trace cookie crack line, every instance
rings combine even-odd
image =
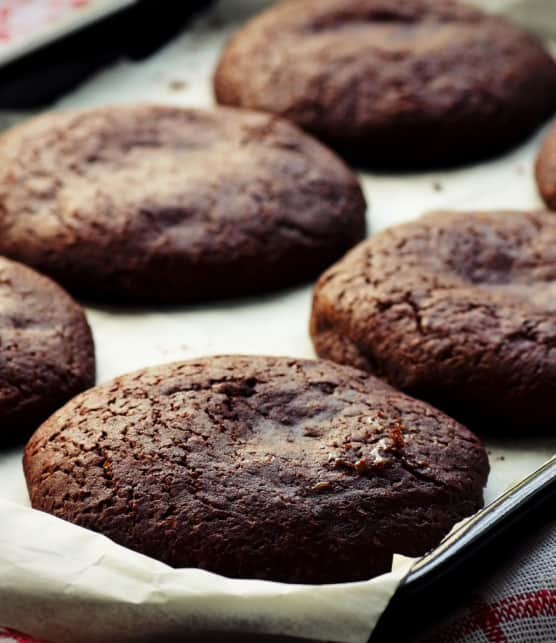
[[[556,281],[549,278],[556,235],[556,222],[545,212],[504,211],[500,212],[438,212],[382,232],[359,245],[322,276],[314,291],[310,330],[318,356],[359,367],[385,378],[390,384],[426,400],[481,432],[550,433],[556,417],[551,398],[556,387],[556,325],[553,319],[556,306]],[[515,238],[511,246],[511,261],[507,259],[509,242]]]
[[[104,534],[121,544],[180,568],[194,566],[231,576],[301,582],[339,582],[370,577],[387,570],[394,548],[430,549],[449,529],[452,523],[479,505],[489,465],[478,439],[455,421],[360,371],[323,361],[249,356],[220,356],[154,367],[126,375],[81,394],[41,426],[25,448],[24,468],[32,506]],[[416,509],[399,529],[394,520],[407,505]],[[437,514],[450,498],[450,515]],[[429,457],[436,439],[439,445],[435,457]],[[423,531],[423,512],[431,519]],[[338,540],[338,524],[346,538]],[[377,537],[392,532],[392,539]]]

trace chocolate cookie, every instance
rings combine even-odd
[[[388,380],[393,385],[435,405],[477,429],[501,433],[517,432],[554,431],[556,412],[556,219],[545,212],[481,212],[459,213],[439,212],[400,226],[387,229],[357,247],[319,279],[314,295],[311,332],[317,353],[325,358],[363,368]]]
[[[248,23],[229,43],[222,56],[215,77],[215,92],[219,103],[248,107],[283,115],[355,159],[374,164],[451,164],[492,154],[519,142],[556,110],[556,64],[534,37],[502,19],[450,0],[291,0],[279,3]]]
[[[287,122],[267,115],[228,109],[205,111],[146,105],[94,109],[81,112],[53,113],[28,121],[0,137],[0,252],[36,267],[57,279],[72,292],[95,299],[174,303],[264,291],[309,279],[335,260],[365,235],[365,201],[355,175],[331,152]]]
[[[25,439],[42,421],[76,394],[94,384],[95,371],[93,339],[83,311],[57,284],[27,267],[0,257],[0,446],[6,446]]]
[[[553,127],[549,132],[542,145],[536,161],[535,171],[537,184],[541,195],[547,206],[552,210],[556,210],[556,127]]]
[[[80,395],[48,420],[33,436],[25,450],[24,468],[33,507],[102,533],[126,546],[177,567],[198,567],[230,576],[317,583],[365,579],[388,570],[393,551],[417,556],[434,546],[455,522],[479,509],[489,466],[483,447],[472,433],[434,408],[410,398],[363,372],[325,362],[284,358],[235,356],[205,358],[143,370],[117,379]]]

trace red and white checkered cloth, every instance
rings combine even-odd
[[[556,523],[553,523],[522,544],[501,572],[490,578],[486,584],[475,592],[468,604],[419,640],[419,643],[556,643]],[[39,643],[26,636],[0,629],[0,643]]]
[[[556,523],[552,523],[522,544],[501,571],[490,577],[486,584],[475,591],[467,604],[424,637],[420,638],[418,643],[556,643]]]

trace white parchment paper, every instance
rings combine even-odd
[[[328,586],[297,586],[265,582],[232,580],[197,570],[172,570],[164,565],[120,547],[105,538],[28,508],[28,499],[21,467],[21,450],[0,454],[0,623],[57,643],[111,641],[210,640],[225,641],[224,631],[258,634],[297,637],[309,639],[364,643],[409,563],[401,561],[399,570],[368,582]],[[99,382],[133,369],[159,363],[217,353],[276,354],[304,357],[314,356],[307,329],[312,287],[305,286],[263,297],[161,310],[146,309],[122,310],[98,307],[86,309],[96,343]],[[213,103],[210,79],[220,49],[229,32],[268,2],[261,0],[223,0],[215,9],[156,55],[139,63],[122,62],[105,71],[59,102],[59,107],[75,107],[143,100],[183,105],[208,106]],[[542,207],[533,180],[532,165],[543,131],[518,149],[494,161],[451,171],[397,175],[374,173],[360,174],[369,204],[369,232],[410,219],[429,209],[518,208]],[[487,502],[539,466],[556,452],[556,437],[539,439],[487,439],[492,469],[486,493]],[[498,10],[510,6],[515,15],[523,15],[523,1],[492,0]],[[532,0],[536,5],[551,9],[551,0]],[[551,25],[537,13],[535,21]],[[234,640],[248,641],[245,634]]]
[[[366,582],[321,586],[309,586],[228,579],[197,569],[175,570],[149,558],[130,551],[95,533],[67,523],[52,516],[0,500],[0,517],[10,517],[0,528],[0,577],[3,589],[0,593],[0,617],[9,619],[5,625],[60,643],[82,643],[190,640],[195,636],[212,635],[215,641],[225,640],[225,634],[263,634],[359,643],[366,641],[370,632],[369,624],[378,618],[400,579],[408,569],[409,561],[403,561],[394,572]]]

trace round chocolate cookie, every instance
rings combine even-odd
[[[355,175],[333,153],[289,123],[268,115],[225,108],[209,111],[142,105],[48,114],[26,122],[0,137],[0,253],[30,264],[51,275],[71,291],[90,298],[107,300],[175,303],[265,291],[308,279],[319,273],[365,235],[365,201]]]
[[[315,583],[365,579],[388,570],[393,551],[418,556],[434,546],[456,521],[480,509],[489,463],[479,440],[464,427],[430,406],[405,395],[361,371],[321,361],[268,357],[209,357],[152,368],[126,375],[80,395],[42,425],[25,448],[24,467],[32,506],[101,533],[126,546],[177,567],[198,567],[229,576]]]
[[[263,110],[287,117],[357,161],[389,165],[452,164],[493,154],[518,143],[556,109],[556,63],[533,36],[499,18],[450,0],[291,0],[279,3],[252,20],[234,36],[223,52],[215,77],[215,93],[219,103]]]
[[[537,184],[541,195],[546,205],[552,210],[556,210],[556,127],[553,127],[549,132],[542,145],[536,161],[535,171]]]
[[[95,376],[94,347],[91,333],[82,309],[55,283],[25,266],[0,257],[0,446],[6,446],[25,439],[40,423],[77,393],[93,385]]]
[[[360,245],[321,277],[314,293],[311,332],[317,353],[322,357],[366,369],[408,393],[432,403],[476,429],[500,433],[554,431],[556,411],[556,219],[546,212],[439,212],[383,231]]]

